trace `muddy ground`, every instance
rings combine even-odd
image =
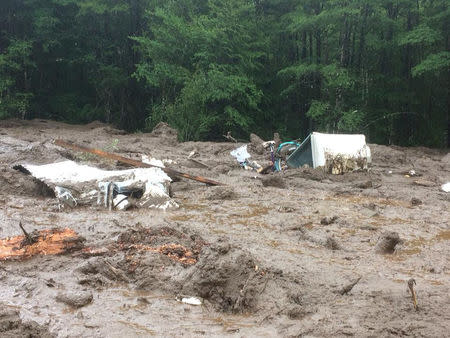
[[[70,227],[86,240],[82,243],[88,251],[75,251],[61,255],[39,255],[28,259],[0,261],[0,336],[61,337],[228,336],[340,337],[345,336],[368,337],[410,336],[444,337],[450,329],[450,194],[439,190],[441,184],[450,181],[450,154],[446,151],[417,148],[390,147],[371,144],[373,163],[370,172],[357,172],[334,176],[307,167],[265,176],[242,170],[229,154],[236,143],[177,142],[174,133],[163,127],[150,134],[128,134],[100,123],[77,126],[42,120],[24,121],[0,121],[0,239],[21,234],[19,221],[28,231]],[[172,195],[181,208],[166,211],[143,209],[110,212],[99,206],[58,209],[57,200],[28,176],[12,168],[18,164],[42,164],[71,159],[103,168],[119,168],[116,163],[58,148],[50,142],[57,138],[139,159],[142,154],[175,162],[169,167],[223,182],[227,186],[213,187],[183,179],[172,183]],[[380,241],[388,232],[396,232],[400,240],[391,253],[379,253]],[[414,309],[406,281],[415,278],[419,311]],[[268,160],[258,147],[249,147],[253,159],[264,165]],[[184,296],[201,298],[204,305],[196,306],[177,302]],[[196,159],[209,167],[204,167],[186,158],[193,149],[200,154]],[[411,169],[421,176],[405,177]]]

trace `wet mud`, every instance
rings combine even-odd
[[[173,336],[387,337],[394,336],[443,337],[450,328],[450,194],[440,190],[440,185],[450,181],[449,151],[371,145],[373,161],[370,171],[331,175],[319,169],[303,168],[265,176],[241,169],[229,153],[241,143],[178,142],[175,131],[163,123],[151,133],[128,134],[98,122],[80,126],[42,120],[24,121],[0,121],[0,251],[9,257],[0,261],[0,337],[128,337]],[[101,206],[87,205],[59,210],[56,198],[37,181],[14,167],[26,164],[44,164],[68,159],[105,169],[124,168],[120,164],[80,153],[70,152],[54,145],[53,139],[63,139],[135,159],[145,155],[163,160],[168,167],[222,182],[226,186],[214,187],[183,179],[171,183],[171,194],[180,207],[166,210],[134,209],[126,211],[108,211]],[[259,146],[260,139],[254,134],[249,149],[253,159],[265,167],[271,158]],[[413,277],[419,310],[414,307],[407,283]],[[18,222],[39,241],[23,246],[24,235]],[[44,242],[67,230],[69,241]],[[183,297],[193,297],[201,302],[199,306],[182,303]],[[56,244],[64,247],[62,251],[49,250]],[[193,153],[195,161],[187,157]]]

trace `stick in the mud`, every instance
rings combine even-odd
[[[24,245],[30,245],[37,241],[25,230],[20,220],[19,225],[19,226],[24,234],[25,238],[25,240],[21,243]]]
[[[411,295],[414,307],[415,310],[418,311],[418,305],[417,300],[416,293],[414,289],[414,284],[415,286],[416,282],[414,278],[410,278],[412,279],[408,280],[408,287],[411,293]]]
[[[105,158],[113,160],[131,165],[135,167],[146,168],[155,167],[160,169],[170,176],[177,177],[181,177],[216,186],[217,185],[223,185],[225,184],[200,176],[196,176],[181,172],[168,168],[158,166],[131,159],[118,155],[111,153],[106,152],[98,149],[90,148],[74,144],[61,140],[55,140],[53,143],[59,146],[77,151],[89,153]]]
[[[237,143],[237,140],[233,137],[232,136],[230,130],[229,132],[228,130],[227,135],[223,135],[223,137],[230,141],[235,142],[233,143]]]
[[[350,292],[356,284],[360,281],[361,277],[358,277],[356,280],[349,284],[343,287],[339,292],[342,295],[344,295]]]

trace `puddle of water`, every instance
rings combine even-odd
[[[407,282],[407,280],[401,279],[393,279],[392,281],[399,284],[406,284]]]
[[[291,248],[291,249],[286,250],[290,253],[294,254],[298,254],[300,255],[305,253],[302,250],[298,249]]]
[[[391,260],[401,261],[405,260],[411,256],[416,255],[422,252],[422,248],[427,244],[430,242],[422,237],[420,237],[406,242],[404,248],[392,255],[385,255],[385,257]]]
[[[433,285],[444,285],[444,283],[440,281],[436,280],[430,280],[429,282]]]
[[[135,330],[140,331],[147,334],[152,336],[156,335],[156,332],[154,330],[150,329],[144,325],[133,322],[122,320],[117,320],[117,322],[118,322],[125,325],[126,326],[128,326],[134,329]]]
[[[226,231],[218,229],[212,229],[211,232],[217,234],[225,234],[226,232]]]
[[[154,292],[150,292],[145,290],[141,290],[123,289],[109,289],[109,290],[114,292],[118,292],[123,296],[129,298],[143,297],[153,299],[167,299],[165,300],[171,299],[169,296],[160,294],[155,294]]]
[[[324,199],[327,200],[332,200],[342,202],[342,201],[359,205],[370,203],[378,204],[388,206],[399,206],[408,208],[412,208],[409,202],[398,200],[393,199],[379,198],[367,196],[349,195],[341,195],[337,196],[329,196]]]
[[[436,235],[434,239],[437,241],[446,241],[450,240],[450,230],[443,230],[445,231],[441,231],[438,235]]]
[[[187,210],[204,210],[207,206],[203,204],[185,203],[183,203],[179,206],[184,209]]]
[[[340,237],[354,236],[357,232],[357,229],[351,228],[346,228],[348,229],[344,229],[340,234],[337,234],[341,236]]]
[[[187,214],[183,214],[181,215],[176,215],[169,217],[170,220],[175,221],[182,221],[182,222],[190,220],[192,217],[192,216]]]
[[[251,328],[255,326],[255,324],[250,322],[245,322],[246,315],[244,314],[239,317],[237,317],[231,316],[226,318],[224,317],[217,317],[209,318],[209,320],[218,325],[222,326],[225,331],[227,331],[231,329],[242,328]]]
[[[276,248],[280,246],[280,242],[279,242],[275,240],[271,240],[265,243],[268,243],[266,244],[273,248]]]
[[[248,218],[259,216],[267,215],[269,212],[270,208],[254,204],[249,204],[248,207],[251,208],[250,212],[244,212],[243,216],[242,214],[241,216]],[[246,211],[249,209],[245,208]]]
[[[394,218],[387,218],[383,216],[379,215],[376,215],[378,216],[371,218],[374,220],[372,220],[368,223],[374,226],[380,227],[393,224],[406,224],[410,222],[406,220],[401,218],[396,217]]]

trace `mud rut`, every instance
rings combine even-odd
[[[30,231],[70,228],[85,239],[82,249],[59,255],[39,255],[23,260],[0,261],[0,336],[62,337],[189,336],[373,336],[445,336],[450,327],[449,247],[450,233],[450,194],[439,190],[440,184],[450,181],[450,155],[445,152],[423,148],[402,148],[371,145],[374,161],[371,172],[332,176],[313,169],[288,170],[282,174],[259,177],[254,173],[241,170],[228,153],[237,146],[233,143],[177,143],[175,132],[163,127],[151,134],[127,134],[100,123],[78,126],[40,120],[28,121],[9,120],[0,122],[0,200],[2,204],[0,238],[20,235],[19,220]],[[226,187],[208,187],[199,183],[182,180],[172,183],[172,194],[181,207],[164,212],[152,210],[132,210],[125,212],[109,212],[99,207],[84,207],[58,212],[56,200],[39,184],[12,167],[22,163],[48,163],[69,158],[104,168],[118,168],[116,163],[102,161],[94,157],[69,152],[54,146],[49,140],[59,138],[138,159],[141,154],[176,161],[171,167],[227,183]],[[392,232],[397,233],[400,241],[391,253],[379,253],[382,239]],[[419,311],[414,310],[407,284],[410,277],[415,279]],[[175,298],[183,296],[202,297],[203,306],[194,306],[177,302]],[[249,147],[254,159],[264,164],[267,160],[257,147]],[[197,160],[207,165],[210,170],[186,158],[193,149],[199,152]],[[413,168],[421,177],[404,177]],[[417,179],[428,182],[426,186],[414,184]]]

